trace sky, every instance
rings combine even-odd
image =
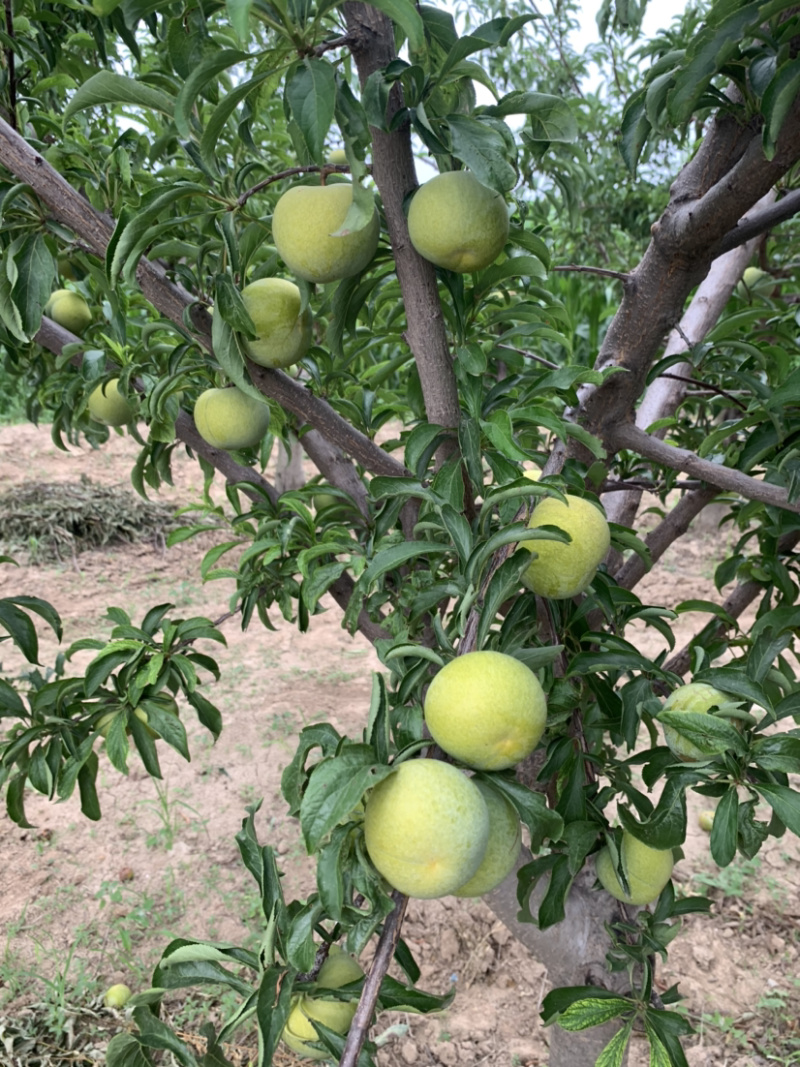
[[[643,21],[643,31],[645,36],[651,36],[658,30],[669,25],[674,15],[683,11],[687,5],[687,0],[650,0]],[[583,0],[582,9],[581,28],[573,37],[575,47],[579,51],[588,44],[597,41],[598,35],[596,20],[597,13],[601,6],[602,0]]]

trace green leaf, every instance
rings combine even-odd
[[[444,1011],[452,1002],[455,996],[455,989],[442,996],[429,993],[405,985],[390,976],[386,976],[382,981],[379,998],[379,1003],[382,1010],[400,1011],[421,1014],[426,1014]]]
[[[110,104],[126,104],[158,111],[170,117],[174,114],[175,98],[131,78],[105,71],[101,71],[91,77],[80,86],[69,102],[63,113],[63,124],[64,128],[71,117],[80,111],[89,108]]]
[[[793,59],[781,66],[770,83],[763,96],[762,103],[762,112],[766,120],[763,129],[763,141],[764,153],[767,159],[773,158],[780,133],[788,114],[795,104],[800,88],[800,59]]]
[[[758,784],[753,783],[752,787],[770,806],[778,817],[793,834],[800,836],[800,793],[786,786],[768,783]]]
[[[767,694],[761,686],[747,676],[746,672],[733,667],[721,667],[704,670],[693,676],[693,681],[701,681],[709,684],[734,698],[753,703],[769,711],[773,707]]]
[[[376,785],[392,772],[389,766],[376,764],[374,751],[370,745],[352,744],[344,748],[339,755],[324,759],[313,768],[300,807],[300,820],[302,833],[309,853],[315,851],[320,842],[342,819],[346,818],[362,798],[366,791]]]
[[[667,779],[657,805],[651,815],[643,822],[638,822],[625,805],[620,804],[618,811],[622,827],[645,844],[652,848],[664,850],[682,845],[686,834],[686,787],[697,780],[694,774],[678,774]]]
[[[420,542],[406,542],[379,551],[370,562],[363,576],[363,583],[368,587],[389,571],[399,568],[411,560],[426,555],[433,555],[451,551],[451,546]]]
[[[440,84],[452,69],[470,55],[486,48],[502,48],[514,34],[528,22],[540,17],[537,13],[518,16],[513,18],[497,17],[478,27],[470,34],[459,38],[452,44],[438,75],[438,80]]]
[[[625,1058],[625,1054],[632,1031],[633,1022],[631,1021],[614,1035],[604,1048],[595,1062],[595,1067],[622,1067]]]
[[[621,996],[601,999],[589,998],[575,1002],[558,1016],[558,1023],[565,1031],[576,1032],[595,1026],[602,1025],[631,1010],[631,1002]]]
[[[34,626],[28,614],[20,609],[11,598],[0,599],[0,627],[6,630],[29,663],[38,664],[38,637]]]
[[[247,57],[247,53],[231,49],[224,49],[207,57],[190,73],[183,85],[175,101],[174,118],[179,135],[187,139],[193,135],[190,123],[196,99],[202,89],[222,71],[244,61]]]
[[[250,13],[252,6],[253,0],[226,0],[226,8],[231,25],[239,40],[245,45],[248,43],[250,36]]]
[[[111,1038],[106,1049],[106,1061],[107,1067],[153,1067],[153,1062],[148,1053],[135,1035],[127,1033],[118,1033]]]
[[[479,773],[477,777],[485,781],[502,794],[514,806],[522,822],[530,832],[530,847],[533,852],[537,852],[546,840],[558,841],[564,830],[563,820],[559,814],[548,807],[544,794],[535,792],[516,780],[513,776],[494,774]]]
[[[730,750],[743,756],[747,750],[747,745],[738,730],[727,721],[712,714],[662,710],[657,717],[659,722],[673,730],[679,737],[688,741],[703,754],[700,758],[712,757]]]
[[[55,274],[55,264],[43,236],[39,234],[29,234],[12,242],[9,252],[13,257],[17,275],[12,290],[12,297],[15,305],[19,312],[23,328],[28,336],[33,337],[41,325],[42,311],[50,295]]]
[[[510,115],[527,114],[530,120],[529,136],[535,141],[569,143],[574,142],[578,135],[578,127],[576,118],[569,105],[562,97],[531,91],[514,91],[501,98],[496,104],[483,108],[481,114],[499,117]]]
[[[333,120],[336,95],[335,71],[331,64],[321,59],[308,58],[296,67],[286,83],[286,97],[312,160],[320,164],[324,162],[326,136]]]
[[[503,194],[514,188],[518,177],[516,168],[509,160],[508,142],[497,129],[479,119],[468,116],[450,115],[447,120],[451,139],[451,149],[454,156],[464,162],[483,184]]]
[[[587,999],[598,1000],[619,1000],[619,995],[601,987],[585,986],[573,986],[571,987],[561,987],[551,990],[542,1002],[541,1016],[545,1026],[550,1025],[557,1020],[560,1014],[567,1011],[571,1005]],[[634,1003],[629,1003],[629,1007],[635,1007]]]
[[[21,772],[9,780],[6,792],[6,806],[9,817],[13,822],[22,828],[33,828],[26,818],[24,810],[24,793],[27,775]]]
[[[425,49],[424,25],[415,5],[408,0],[378,0],[371,5],[387,14],[405,33],[408,40],[410,51],[415,52]]]
[[[738,834],[738,813],[739,803],[737,789],[733,786],[721,798],[715,812],[710,837],[710,849],[715,862],[721,867],[727,866],[733,859],[736,853]]]
[[[620,142],[620,151],[630,174],[635,177],[639,158],[652,128],[646,113],[646,89],[642,89],[632,95],[624,106],[622,120]]]
[[[133,1017],[140,1031],[139,1040],[142,1046],[153,1049],[169,1051],[174,1057],[176,1061],[184,1067],[196,1067],[196,1062],[190,1048],[182,1041],[178,1037],[170,1027],[159,1019],[151,1011],[148,1006],[141,1006],[133,1009]]]
[[[712,78],[739,50],[744,36],[763,19],[763,3],[756,2],[747,5],[733,12],[719,23],[707,25],[691,42],[687,51],[686,61],[676,73],[675,86],[668,96],[668,110],[671,121],[678,125],[687,122],[704,94]]]

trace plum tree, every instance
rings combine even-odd
[[[108,1067],[150,1060],[154,1018],[167,1047],[178,1048],[157,1011],[162,989],[204,971],[243,998],[221,1029],[226,1037],[252,1021],[266,1065],[313,979],[320,934],[375,959],[346,1039],[338,1017],[320,1034],[346,1067],[375,1061],[367,1030],[378,1009],[443,1010],[447,997],[417,989],[410,946],[398,948],[408,982],[386,976],[401,937],[407,894],[457,893],[486,860],[490,817],[479,786],[447,759],[483,768],[477,778],[515,809],[531,843],[511,875],[485,898],[518,939],[540,957],[557,986],[543,1001],[551,1067],[622,1061],[632,1031],[646,1035],[654,1062],[681,1065],[690,1016],[653,1003],[654,960],[668,952],[682,915],[707,903],[663,892],[653,913],[623,903],[610,840],[621,841],[622,861],[659,854],[656,885],[687,832],[685,794],[693,789],[717,802],[708,847],[719,866],[755,856],[772,835],[800,833],[796,678],[798,380],[796,264],[800,106],[794,92],[798,31],[788,3],[694,4],[666,31],[641,39],[642,4],[601,5],[598,46],[578,55],[569,38],[578,0],[564,0],[544,19],[525,6],[499,15],[483,0],[461,19],[430,3],[288,5],[152,4],[39,5],[18,0],[4,42],[0,135],[3,193],[0,405],[51,419],[54,439],[102,444],[109,431],[86,414],[86,394],[113,374],[137,400],[135,486],[145,494],[170,481],[172,456],[184,447],[227,483],[225,508],[208,498],[174,541],[228,525],[203,561],[203,577],[225,576],[230,619],[269,626],[276,611],[305,634],[332,597],[347,629],[369,639],[380,661],[357,737],[316,722],[303,731],[282,780],[284,800],[318,866],[317,887],[303,900],[284,901],[274,850],[258,841],[253,810],[237,839],[265,914],[261,951],[183,940],[166,948],[152,988],[132,1008],[135,1029],[111,1040]],[[159,694],[179,692],[214,737],[223,723],[209,696],[218,665],[194,642],[224,638],[204,615],[179,619],[162,603],[136,623],[115,603],[109,641],[90,633],[71,648],[94,653],[88,667],[41,664],[34,621],[62,633],[56,610],[22,590],[3,599],[0,625],[34,668],[0,678],[0,776],[10,817],[23,827],[29,788],[100,815],[102,758],[123,774],[133,754],[155,776],[164,747],[191,755],[181,718],[161,716],[162,742],[154,739]],[[314,319],[314,344],[293,376],[259,363],[245,279],[272,279],[284,262]],[[731,542],[715,572],[718,595],[651,603],[640,583],[713,500],[722,507]],[[663,697],[688,681],[727,695],[728,715],[662,711]],[[289,450],[300,442],[315,472],[309,484],[286,485],[261,465],[275,439]],[[90,325],[75,290],[61,309],[51,291],[56,276],[76,281],[103,318],[94,349],[77,336]],[[657,742],[659,718],[703,754],[689,767]],[[755,261],[778,286],[738,293],[743,271]],[[103,746],[96,745],[98,713],[115,707],[152,709],[112,720]],[[441,173],[419,190],[414,136]],[[675,649],[674,617],[701,618],[686,645]],[[330,173],[332,145],[344,145],[350,182]],[[598,93],[583,91],[591,61],[603,65]],[[320,483],[342,506],[313,506]],[[609,891],[594,886],[595,856]],[[496,94],[479,103],[476,84]]]
[[[357,1007],[356,1000],[344,1001],[326,998],[322,991],[338,989],[363,977],[363,968],[351,957],[345,954],[338,946],[333,945],[321,966],[317,975],[314,994],[303,994],[295,999],[282,1033],[282,1040],[292,1051],[306,1058],[320,1060],[330,1058],[326,1050],[315,1048],[311,1043],[319,1042],[319,1035],[313,1021],[319,1022],[340,1034],[346,1033],[350,1026]]]

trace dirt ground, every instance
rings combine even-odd
[[[92,824],[81,815],[76,797],[58,805],[30,792],[25,798],[32,829],[22,830],[0,813],[0,1064],[19,1067],[57,1063],[101,1064],[108,1037],[127,1026],[124,1016],[102,1008],[102,991],[115,981],[145,989],[162,948],[176,935],[252,944],[259,938],[257,897],[234,842],[248,803],[264,798],[256,821],[262,842],[274,845],[281,857],[287,898],[312,889],[312,867],[280,795],[280,776],[301,726],[324,718],[351,736],[361,731],[370,700],[371,671],[379,665],[366,640],[343,632],[338,611],[331,602],[305,636],[275,615],[276,633],[256,625],[243,634],[233,618],[224,625],[228,648],[207,648],[221,662],[222,678],[209,695],[223,712],[225,727],[216,746],[188,708],[182,711],[193,751],[191,764],[166,748],[159,790],[134,758],[124,778],[101,755],[100,792],[103,820]],[[709,803],[691,796],[690,836],[675,878],[687,891],[707,893],[715,901],[711,918],[690,918],[658,977],[665,987],[678,980],[698,1034],[687,1051],[691,1067],[751,1067],[767,1063],[800,1065],[800,844],[791,836],[771,841],[755,860],[720,871],[710,858],[707,835],[697,827],[697,813]],[[548,988],[546,969],[526,953],[483,902],[447,899],[412,903],[404,931],[422,967],[422,987],[441,993],[455,985],[458,993],[449,1012],[426,1019],[403,1015],[379,1018],[380,1062],[387,1067],[436,1064],[499,1067],[547,1064],[548,1031],[539,1025],[538,1008]],[[170,547],[148,544],[85,553],[62,566],[0,566],[0,597],[23,592],[48,598],[63,616],[65,646],[80,637],[108,633],[107,606],[122,606],[136,621],[153,604],[171,602],[177,615],[222,616],[232,589],[225,580],[201,584],[198,565],[211,540]],[[32,480],[78,482],[83,475],[105,485],[127,485],[135,443],[117,435],[98,452],[83,448],[62,453],[51,443],[47,429],[21,426],[0,429],[0,490]],[[664,558],[639,589],[644,600],[669,606],[691,597],[719,600],[711,577],[729,536],[707,521]],[[210,992],[170,1001],[171,1017],[189,1040],[207,1018],[217,1021],[232,1004]],[[200,498],[200,469],[187,459],[176,466],[175,487],[160,496],[178,506]],[[679,648],[698,620],[684,614],[675,630]],[[52,662],[57,647],[41,627],[43,663]],[[6,670],[21,666],[5,644],[1,650]],[[253,1036],[242,1033],[241,1062],[248,1062]],[[634,1044],[632,1067],[646,1063],[643,1045]],[[224,503],[221,484],[213,492]]]

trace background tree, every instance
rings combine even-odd
[[[598,94],[585,90],[586,60],[568,47],[574,6],[560,3],[546,19],[530,8],[486,19],[472,8],[462,35],[445,9],[390,0],[375,6],[257,0],[224,4],[7,5],[0,162],[4,169],[0,316],[7,372],[22,383],[31,416],[52,415],[54,439],[103,441],[109,431],[88,416],[93,389],[114,379],[135,412],[141,452],[131,476],[140,493],[169,479],[171,454],[185,444],[228,489],[230,537],[206,556],[205,577],[227,556],[238,580],[231,611],[267,625],[274,605],[305,632],[328,591],[382,657],[363,739],[340,738],[328,723],[309,727],[284,777],[284,795],[319,863],[318,891],[305,902],[283,902],[271,849],[258,845],[252,811],[238,838],[244,861],[259,883],[267,928],[260,954],[174,942],[133,1012],[139,1031],[114,1040],[110,1063],[147,1064],[158,1048],[189,1064],[195,1057],[156,1015],[164,989],[214,978],[240,991],[243,1005],[209,1047],[255,1015],[267,1064],[298,992],[317,976],[331,941],[357,952],[378,938],[370,975],[334,999],[361,996],[348,1037],[321,1026],[322,1044],[344,1064],[369,1063],[368,1028],[376,1007],[436,1011],[445,1001],[412,988],[419,972],[400,934],[407,900],[379,878],[364,852],[359,800],[396,762],[426,750],[421,700],[438,667],[477,648],[506,652],[536,671],[548,696],[548,730],[535,753],[512,773],[489,775],[529,829],[532,856],[489,902],[563,987],[545,999],[544,1018],[559,1021],[550,1064],[621,1063],[633,1026],[645,1028],[655,1063],[681,1063],[686,1022],[653,993],[654,959],[677,933],[681,914],[708,906],[665,887],[651,910],[636,911],[594,887],[594,857],[606,844],[616,865],[624,831],[654,850],[679,849],[685,837],[687,788],[718,799],[710,850],[719,865],[756,854],[769,834],[800,833],[800,798],[788,776],[800,772],[799,699],[792,658],[797,598],[797,351],[794,309],[770,294],[732,291],[760,241],[797,211],[793,172],[800,153],[795,9],[786,1],[710,4],[639,48],[644,80],[628,51],[643,12],[633,4],[603,7],[603,41],[591,54],[611,75]],[[1,713],[12,720],[1,755],[9,815],[24,826],[24,788],[67,798],[78,784],[84,813],[98,819],[98,736],[114,766],[125,769],[131,739],[149,774],[159,774],[157,745],[147,725],[185,755],[186,731],[166,703],[180,690],[215,735],[221,718],[197,682],[218,665],[193,643],[222,637],[209,619],[171,620],[162,606],[137,625],[117,608],[111,643],[88,638],[71,647],[98,652],[84,676],[40,680],[23,693],[0,681]],[[381,245],[366,269],[337,283],[297,282],[314,318],[314,342],[296,377],[250,362],[244,351],[255,330],[240,293],[253,280],[285,274],[273,242],[272,215],[283,191],[350,171],[357,191],[344,228],[359,233],[371,222],[373,181],[380,209]],[[463,167],[513,203],[508,243],[494,264],[468,275],[433,267],[410,244],[405,210],[415,185],[414,135],[442,172]],[[710,620],[686,648],[649,659],[625,630],[643,621],[672,644],[671,611],[639,601],[634,585],[711,500],[722,500],[742,536],[715,576],[725,602],[685,602]],[[600,496],[613,522],[611,553],[585,596],[552,601],[522,590],[531,507],[542,495]],[[270,409],[270,436],[232,455],[203,441],[189,413],[201,392],[229,381]],[[660,742],[654,717],[687,675],[726,694],[724,714],[665,719],[701,757],[683,764]],[[318,483],[280,494],[261,472],[276,438],[301,443],[336,502],[312,508]],[[52,290],[68,281],[104,313],[82,340],[43,314]],[[48,604],[19,596],[2,602],[1,624],[32,662],[38,654],[30,611],[60,627]],[[634,533],[642,490],[659,495],[662,521],[643,541]],[[781,239],[760,254],[777,279],[791,272],[794,243]],[[757,622],[745,633],[736,620],[758,598]],[[327,165],[329,147],[343,140],[348,164]],[[477,105],[475,83],[496,93],[495,104]],[[393,957],[410,984],[385,977]],[[543,468],[539,483],[523,477],[524,463]]]

